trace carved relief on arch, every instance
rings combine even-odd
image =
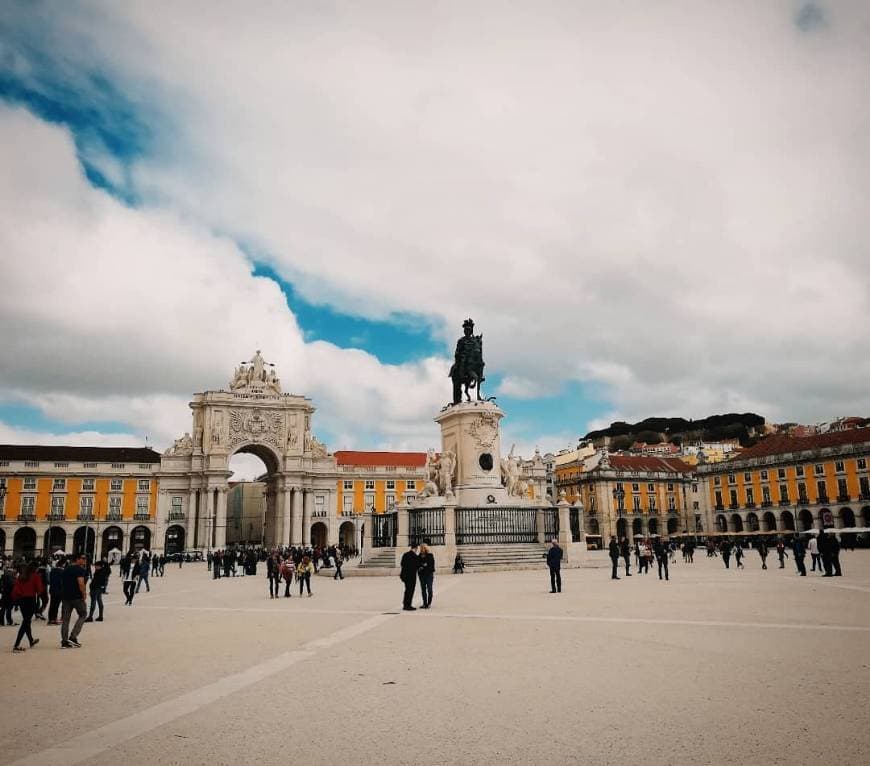
[[[282,413],[258,408],[250,410],[234,410],[230,411],[229,437],[230,446],[234,446],[244,441],[263,442],[270,444],[280,449],[283,445],[284,418]]]

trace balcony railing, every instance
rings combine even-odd
[[[837,498],[837,502],[843,502],[841,503],[850,502],[850,495],[845,494],[847,495],[838,495]]]
[[[754,509],[757,507],[756,503],[752,502],[748,502],[744,505],[746,509]]]
[[[730,503],[728,507],[732,510],[738,510],[739,508],[739,503]]]
[[[147,512],[134,512],[134,520],[141,521],[146,521],[150,520],[150,514]]]
[[[34,513],[19,513],[18,518],[18,522],[35,522],[36,518]]]
[[[861,501],[870,501],[870,493],[867,493],[861,492],[858,499]]]
[[[80,521],[94,521],[94,515],[93,511],[89,511],[85,512],[79,512],[77,515],[77,519]]]
[[[66,517],[64,512],[50,512],[47,517],[47,520],[51,522],[64,521]]]
[[[106,521],[122,521],[122,515],[120,511],[107,511],[105,518]]]
[[[828,496],[824,495],[819,495],[817,498],[817,504],[826,504],[830,502]]]
[[[182,511],[171,511],[168,515],[168,521],[180,521],[185,519],[185,513]]]
[[[779,500],[779,506],[783,507],[788,506],[791,504],[790,500],[787,498],[783,498]]]
[[[724,509],[724,505],[720,503],[719,504],[715,504],[714,508],[718,511],[723,511]]]
[[[808,505],[809,504],[809,500],[807,496],[803,495],[798,497],[798,504],[804,505]]]
[[[767,508],[772,507],[773,503],[769,500],[765,500],[767,501],[762,501],[761,506],[763,508]]]

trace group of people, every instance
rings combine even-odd
[[[421,609],[428,609],[432,607],[434,579],[436,565],[434,556],[430,550],[428,543],[424,541],[421,545],[413,544],[403,555],[400,562],[400,572],[399,576],[404,586],[403,601],[403,611],[415,611],[416,607],[412,604],[418,579],[419,580],[422,598]]]
[[[648,574],[654,559],[657,563],[659,580],[669,580],[669,563],[675,560],[677,549],[675,543],[659,537],[651,538],[635,538],[633,548],[626,536],[617,541],[616,537],[611,537],[608,548],[609,555],[612,565],[612,572],[611,579],[617,580],[621,579],[618,574],[620,558],[624,561],[625,577],[633,576],[630,568],[632,551],[635,554],[638,574]],[[688,563],[693,563],[694,545],[686,542],[683,549],[684,560]],[[688,552],[685,546],[689,546]]]
[[[112,565],[105,558],[92,562],[84,551],[70,556],[65,555],[41,557],[31,560],[0,559],[0,626],[19,626],[12,652],[24,652],[29,647],[23,645],[26,638],[30,649],[41,640],[33,635],[33,620],[44,620],[48,626],[60,626],[61,648],[78,648],[82,645],[79,639],[84,623],[104,621],[103,595],[107,594]],[[120,572],[127,605],[132,605],[133,597],[144,582],[149,591],[148,575],[163,576],[165,557],[152,557],[148,551],[130,553],[119,560]],[[14,623],[14,612],[19,614],[20,623]]]
[[[300,598],[306,591],[308,596],[312,597],[311,578],[318,570],[318,560],[324,566],[336,569],[332,579],[345,579],[342,572],[343,558],[341,550],[334,546],[330,546],[325,555],[319,551],[298,547],[291,547],[273,551],[266,561],[266,566],[270,598],[279,598],[281,583],[284,583],[284,597],[291,597],[291,586],[295,578],[298,585]]]
[[[344,575],[341,571],[341,565],[348,559],[358,555],[357,550],[346,545],[324,547],[316,546],[284,546],[270,550],[261,546],[253,546],[211,551],[206,554],[207,567],[213,578],[244,576],[256,576],[258,563],[267,562],[267,575],[271,575],[269,563],[276,554],[281,562],[292,557],[297,565],[302,557],[307,555],[316,573],[321,568],[336,568],[335,579],[343,579]]]
[[[820,530],[817,536],[812,534],[795,536],[791,542],[790,547],[797,573],[801,576],[807,576],[806,557],[808,553],[811,558],[811,572],[817,571],[825,577],[842,576],[842,569],[840,559],[841,544],[836,535]],[[730,564],[733,556],[736,570],[745,568],[743,561],[745,554],[742,542],[723,539],[717,543],[708,540],[708,556],[721,556],[725,569],[731,569]],[[771,548],[765,538],[759,537],[749,543],[750,547],[758,552],[762,569],[768,569],[767,561]],[[785,562],[789,557],[789,547],[783,538],[779,537],[773,545],[781,569],[785,568]]]

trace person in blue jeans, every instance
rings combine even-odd
[[[138,593],[143,583],[146,585],[146,591],[150,592],[149,574],[151,561],[148,556],[143,555],[143,556],[140,562],[140,578],[136,588],[136,593]]]
[[[435,559],[427,544],[424,543],[420,545],[418,575],[421,587],[421,594],[423,601],[422,608],[427,609],[431,607],[433,595],[433,588],[435,569]]]

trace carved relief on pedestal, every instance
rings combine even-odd
[[[279,448],[282,446],[283,434],[283,417],[281,413],[256,408],[252,410],[231,410],[230,415],[229,441],[231,446],[245,441],[264,442]]]
[[[470,424],[469,429],[470,434],[478,446],[482,448],[488,448],[492,446],[498,435],[498,419],[492,413],[483,412]]]

